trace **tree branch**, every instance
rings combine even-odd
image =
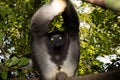
[[[74,77],[76,78],[73,77],[68,79],[69,80],[120,80],[120,71],[110,71],[112,72],[107,72],[95,74],[91,74],[79,77],[81,76],[78,77]]]

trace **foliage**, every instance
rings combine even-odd
[[[86,24],[81,26],[80,31],[81,50],[80,65],[79,63],[78,75],[83,74],[95,73],[102,72],[108,69],[106,68],[112,65],[111,70],[116,70],[112,68],[116,66],[114,63],[114,65],[110,64],[112,63],[106,64],[105,63],[106,67],[103,66],[103,62],[100,62],[97,58],[100,56],[102,56],[114,54],[120,56],[117,53],[116,48],[119,47],[120,47],[120,29],[119,14],[118,16],[119,12],[118,13],[108,10],[104,10],[100,8],[96,7],[93,9],[92,7],[91,10],[93,12],[89,13],[80,13],[81,17],[80,19],[82,19],[81,21]],[[117,66],[120,66],[119,63],[119,59],[115,59],[114,61],[118,63]],[[118,67],[115,68],[118,69]],[[85,4],[84,2],[83,4]]]
[[[79,68],[77,74],[78,75],[88,74],[93,72],[96,73],[103,71],[105,71],[105,69],[103,65],[103,63],[96,59],[98,58],[96,57],[114,54],[118,56],[116,49],[120,48],[120,16],[119,18],[120,13],[119,12],[115,12],[108,10],[104,10],[98,7],[92,7],[91,5],[84,3],[80,3],[80,4],[77,8],[78,14],[80,19],[80,23],[84,25],[80,25],[80,39],[81,45],[80,43],[81,48],[80,53],[81,54],[80,58],[80,62],[78,68]],[[0,56],[1,60],[0,67],[0,72],[1,78],[5,80],[8,79],[9,75],[10,71],[15,73],[17,71],[17,78],[26,77],[25,75],[31,71],[33,70],[29,69],[23,69],[23,65],[24,66],[28,64],[28,60],[24,55],[30,52],[30,43],[31,39],[29,29],[30,24],[30,20],[33,14],[38,8],[34,6],[34,1],[32,0],[1,0],[0,3]],[[57,27],[57,29],[62,30],[63,30],[63,27],[61,27],[63,22],[62,23],[61,15],[54,20],[53,21],[50,26],[50,31]],[[117,68],[116,65],[120,66],[119,62],[119,58],[115,60],[110,60],[114,63],[112,64],[107,64],[105,65],[109,68],[105,68],[108,70],[114,70]],[[50,1],[48,0],[41,0],[40,6],[46,2]],[[88,8],[89,6],[89,11],[85,12],[86,7]],[[13,76],[16,77],[16,74]],[[10,56],[13,55],[14,53],[14,56]]]
[[[28,60],[26,58],[22,57],[22,55],[28,53],[30,50],[30,40],[29,25],[31,17],[33,13],[32,9],[33,11],[32,4],[31,6],[32,0],[31,2],[28,0],[20,1],[22,0],[2,0],[4,1],[0,1],[0,48],[1,52],[0,54],[3,54],[5,57],[5,61],[3,61],[0,65],[1,69],[0,70],[1,77],[5,80],[6,79],[8,75],[7,74],[8,72],[13,70],[16,69],[17,69],[24,65],[28,64]],[[16,54],[17,56],[18,57],[13,57],[11,58],[7,57],[11,54]]]

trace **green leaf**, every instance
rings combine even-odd
[[[11,62],[10,65],[11,66],[15,65],[21,60],[16,57],[13,57]]]
[[[7,74],[8,72],[7,71],[3,71],[1,74],[2,79],[5,80],[7,79]]]
[[[20,57],[20,63],[19,61],[18,66],[21,66],[19,67],[27,65],[29,63],[29,59],[25,58],[26,57],[22,57],[21,59]]]
[[[1,30],[0,33],[0,43],[1,45],[3,40],[4,34]]]

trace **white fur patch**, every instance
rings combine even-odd
[[[40,22],[42,23],[48,20],[51,20],[56,16],[60,14],[64,11],[67,6],[67,4],[65,0],[53,0],[52,2],[44,5],[36,12],[32,18],[32,21],[36,21],[34,19],[42,21]]]
[[[67,55],[67,58],[65,59],[64,64],[62,65],[61,71],[65,72],[69,78],[70,77],[74,75],[74,73],[77,67],[76,62],[75,62],[75,58],[73,56],[73,54],[76,55],[76,53],[79,53],[79,48],[76,47],[78,45],[78,43],[76,43],[76,40],[75,41],[70,41],[71,43],[70,43],[69,48],[68,48],[69,50],[68,50],[68,55]],[[73,50],[73,48],[76,48]],[[76,51],[77,51],[77,52]],[[76,53],[75,52],[76,52]],[[77,60],[76,61],[77,61]]]
[[[58,14],[62,13],[65,9],[67,5],[65,1],[66,0],[53,0],[52,4],[51,2],[52,8],[54,13],[58,13]]]

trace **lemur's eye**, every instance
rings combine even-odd
[[[54,40],[53,36],[50,40],[53,41],[54,41]]]
[[[62,38],[63,37],[59,36],[59,40],[62,40]]]

